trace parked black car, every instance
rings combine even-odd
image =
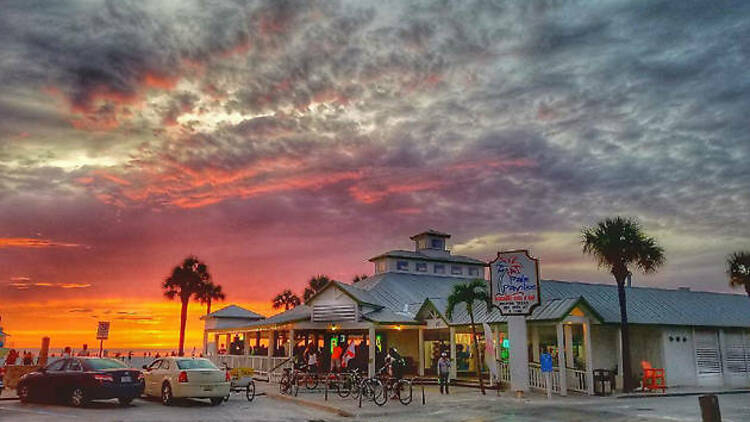
[[[128,367],[118,360],[102,358],[74,357],[58,360],[39,370],[27,374],[20,378],[17,387],[18,396],[22,402],[41,400],[50,400],[65,401],[76,407],[83,406],[92,400],[112,399],[117,398],[121,405],[127,405],[135,398],[140,396],[144,389],[143,375],[139,370]]]

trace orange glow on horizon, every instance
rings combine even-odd
[[[49,336],[53,352],[68,346],[78,349],[85,343],[93,349],[99,345],[96,335],[97,321],[110,321],[110,338],[104,342],[104,349],[178,349],[180,304],[176,301],[144,301],[139,298],[107,298],[99,299],[54,300],[47,301],[2,304],[2,329],[11,336],[6,339],[7,347],[19,349],[40,347],[42,337]],[[203,321],[199,318],[207,313],[205,306],[191,302],[188,309],[185,349],[188,354],[194,348],[201,350],[203,337]],[[234,304],[267,316],[278,312],[272,308],[270,300],[254,302],[231,302],[213,304],[212,311]]]

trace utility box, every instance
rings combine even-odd
[[[705,422],[721,422],[721,417],[718,399],[718,397],[714,394],[705,395],[699,396],[699,401],[701,409],[702,421]]]

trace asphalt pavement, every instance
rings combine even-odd
[[[139,399],[127,407],[119,407],[116,401],[95,402],[83,410],[57,404],[22,404],[16,400],[0,400],[0,421],[51,421],[61,422],[68,420],[91,421],[203,421],[207,420],[230,421],[410,421],[439,422],[472,421],[543,422],[701,422],[698,396],[623,399],[580,396],[556,397],[549,401],[542,395],[532,394],[520,400],[505,394],[498,397],[493,391],[482,397],[476,389],[454,388],[450,396],[442,396],[432,385],[426,388],[426,405],[421,405],[421,389],[416,389],[413,403],[407,406],[391,400],[381,408],[370,402],[363,402],[361,409],[353,399],[342,399],[332,394],[326,402],[322,392],[300,391],[299,401],[275,399],[267,396],[260,396],[248,403],[242,394],[233,394],[229,401],[217,407],[212,407],[208,401],[186,400],[170,407],[163,406],[159,401]],[[750,394],[720,394],[719,399],[724,422],[750,422]],[[257,391],[276,390],[277,386],[259,383]],[[325,407],[340,409],[354,416],[350,417],[340,416]],[[310,407],[304,402],[314,402],[326,406]]]

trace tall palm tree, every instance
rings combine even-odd
[[[472,333],[474,352],[476,359],[476,372],[479,380],[481,393],[486,394],[481,373],[481,362],[474,318],[474,305],[476,302],[485,303],[487,309],[491,309],[491,299],[487,289],[487,284],[485,280],[479,279],[474,279],[467,283],[454,285],[452,293],[447,299],[446,317],[451,321],[455,306],[461,303],[465,304],[466,310],[469,315]]]
[[[744,288],[749,297],[750,295],[750,251],[739,251],[731,253],[727,259],[727,274],[729,277],[730,286],[740,288]]]
[[[644,273],[653,273],[666,262],[664,249],[657,244],[655,239],[646,235],[637,221],[631,218],[617,216],[613,218],[608,218],[591,227],[583,227],[581,234],[583,252],[592,256],[597,260],[600,267],[609,269],[617,282],[621,321],[621,333],[623,369],[623,388],[625,392],[631,392],[633,388],[626,297],[625,281],[631,273],[630,267],[638,268]]]
[[[188,304],[191,299],[199,300],[201,293],[205,288],[205,284],[210,282],[211,278],[206,265],[194,256],[189,256],[178,266],[173,269],[171,274],[162,284],[165,297],[171,299],[178,298],[181,302],[179,353],[181,357],[184,353],[184,343]]]
[[[311,278],[308,282],[308,287],[305,288],[303,295],[304,301],[306,302],[320,290],[332,280],[326,275],[318,275]]]
[[[206,305],[206,315],[210,314],[211,312],[212,301],[218,301],[225,300],[226,296],[222,290],[222,286],[209,281],[203,285],[203,290],[199,294],[197,298],[200,303]]]
[[[272,303],[273,308],[276,309],[283,307],[285,311],[297,306],[301,304],[300,298],[289,289],[285,289],[279,294],[273,298]]]

